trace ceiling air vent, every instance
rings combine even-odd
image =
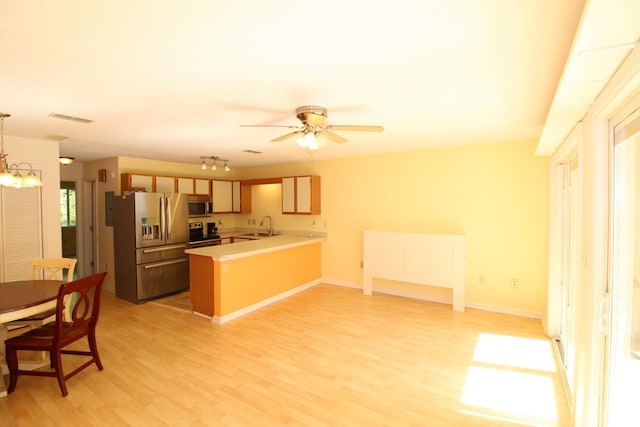
[[[94,120],[87,119],[68,115],[56,113],[50,113],[49,116],[50,117],[67,120],[72,121],[79,122],[87,124],[92,123]]]

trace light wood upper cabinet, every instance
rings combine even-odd
[[[176,178],[172,176],[155,176],[155,192],[175,193],[176,189]]]
[[[286,177],[282,179],[282,214],[292,214],[296,212],[295,206],[295,177]]]
[[[177,187],[178,193],[193,194],[194,192],[194,179],[192,178],[183,178],[179,177],[178,179],[177,177]]]
[[[154,192],[154,184],[155,176],[153,175],[142,174],[126,173],[122,173],[121,176],[120,188],[122,193],[129,191],[135,191]]]
[[[200,195],[210,195],[211,193],[210,180],[208,179],[197,179],[196,177],[195,182],[195,194]]]
[[[232,184],[232,211],[235,213],[240,213],[241,211],[241,185],[240,181],[233,181]]]
[[[154,177],[150,175],[142,175],[126,174],[122,174],[127,176],[126,179],[123,175],[121,184],[124,186],[126,181],[128,190],[142,190],[148,192],[153,192],[153,181]]]
[[[251,213],[252,207],[252,197],[251,190],[252,186],[250,183],[239,181],[233,181],[232,186],[232,203],[233,213]]]
[[[132,191],[159,192],[165,192],[172,193],[177,191],[179,193],[201,195],[211,195],[211,185],[209,179],[201,178],[180,177],[166,176],[159,176],[147,174],[129,173],[121,173],[121,192]]]
[[[320,176],[298,176],[294,177],[284,177],[282,180],[282,214],[306,214],[319,215],[321,212],[321,197]]]
[[[212,188],[212,195],[213,199],[214,213],[232,213],[233,209],[232,182],[230,181],[211,180]]]

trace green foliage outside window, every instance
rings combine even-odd
[[[60,188],[60,203],[61,225],[62,227],[71,226],[76,226],[76,193],[75,189],[69,188]]]

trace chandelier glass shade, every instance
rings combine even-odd
[[[34,171],[32,165],[26,162],[13,163],[9,163],[7,159],[8,154],[5,153],[4,148],[4,118],[11,116],[5,113],[0,113],[0,185],[18,188],[29,187],[39,187],[43,185],[41,181]]]

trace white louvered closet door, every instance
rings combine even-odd
[[[31,188],[24,188],[0,187],[0,222],[2,233],[0,279],[3,281],[24,280],[29,278],[29,270],[32,259],[42,258],[43,249],[41,189],[37,187]]]

